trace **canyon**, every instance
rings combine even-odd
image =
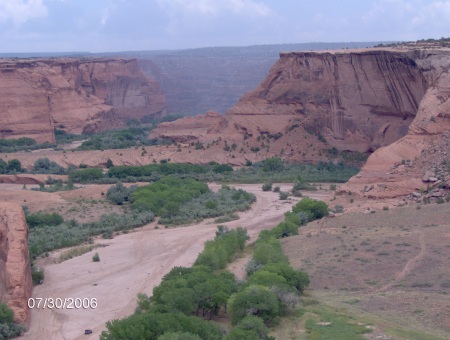
[[[329,51],[325,52],[297,52],[281,53],[280,58],[260,85],[254,90],[243,96],[236,105],[229,109],[224,116],[217,116],[212,124],[205,126],[205,117],[190,118],[188,125],[182,120],[162,124],[151,133],[151,137],[167,138],[175,141],[188,140],[206,143],[220,139],[236,144],[239,149],[243,143],[263,150],[257,152],[262,158],[277,154],[289,161],[309,162],[330,159],[326,151],[372,153],[360,174],[350,180],[341,192],[355,192],[363,197],[384,199],[410,195],[414,192],[426,189],[429,183],[434,188],[450,180],[444,165],[450,162],[448,151],[448,131],[450,127],[450,49],[444,47],[405,45],[398,47]],[[429,171],[440,174],[432,183],[422,177]],[[265,144],[263,138],[270,142],[271,153],[264,153]],[[276,139],[266,139],[278,134]]]
[[[2,124],[0,128],[0,138],[13,138],[28,137],[40,142],[55,142],[54,130],[59,129],[73,134],[89,133],[121,126],[126,121],[133,118],[139,119],[145,116],[160,118],[167,114],[167,106],[166,99],[157,82],[144,75],[140,70],[137,61],[133,59],[93,58],[52,58],[48,59],[0,59],[0,108]]]

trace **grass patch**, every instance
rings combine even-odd
[[[71,249],[60,254],[59,258],[58,259],[58,263],[60,263],[78,256],[80,256],[93,250],[96,247],[93,245],[84,245],[86,246],[82,246]]]

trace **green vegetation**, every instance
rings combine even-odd
[[[75,257],[80,256],[93,250],[95,246],[93,245],[83,245],[85,246],[76,247],[64,252],[60,254],[58,261],[60,263]]]
[[[165,177],[151,185],[138,188],[134,193],[132,207],[141,211],[150,210],[157,216],[168,217],[175,215],[179,211],[181,203],[185,203],[200,195],[209,191],[208,187],[205,183],[197,181],[193,179],[182,179],[175,177]]]
[[[8,339],[16,337],[22,334],[25,330],[25,328],[14,323],[13,319],[14,317],[13,312],[5,303],[0,303],[0,339]]]
[[[68,175],[69,175],[69,180],[75,183],[79,183],[92,182],[103,178],[103,172],[101,168],[87,168],[83,169],[75,169],[70,171]]]
[[[74,182],[111,183],[116,183],[117,181],[128,182],[147,181],[152,182],[168,175],[175,175],[181,178],[191,178],[207,182],[238,183],[258,183],[291,182],[296,181],[303,185],[304,189],[311,190],[316,189],[305,182],[345,182],[359,171],[357,167],[343,163],[320,162],[316,165],[308,164],[286,164],[277,158],[272,158],[234,171],[229,165],[213,163],[207,165],[170,163],[166,160],[160,164],[152,164],[141,166],[112,166],[106,175],[102,175],[98,169],[95,174],[93,169],[85,169],[73,170],[69,172],[69,178]]]
[[[177,225],[200,221],[206,218],[212,218],[226,215],[230,216],[237,211],[244,211],[249,209],[251,205],[256,199],[254,195],[241,189],[236,190],[227,186],[224,186],[216,193],[209,191],[195,198],[190,201],[180,205],[179,209],[170,215],[162,216],[160,220],[161,224]]]
[[[328,339],[345,340],[349,339],[360,340],[366,339],[362,334],[370,333],[372,330],[363,325],[358,324],[351,318],[341,313],[334,312],[319,308],[310,308],[315,314],[306,320],[305,325],[309,339]]]
[[[164,163],[162,164],[152,164],[141,166],[115,166],[108,171],[108,177],[120,179],[125,179],[133,177],[137,179],[143,179],[156,180],[163,176],[172,175],[177,175],[184,177],[187,175],[195,175],[210,172],[215,168],[220,169],[222,168],[216,168],[217,166],[189,164]],[[216,171],[214,172],[218,173],[220,172]]]
[[[110,187],[107,192],[106,197],[108,200],[114,204],[118,205],[122,205],[126,202],[130,201],[134,192],[138,189],[138,186],[134,185],[129,188],[125,187],[121,182],[119,182],[114,186]]]
[[[196,339],[196,336],[207,340],[213,333],[207,333],[209,337],[202,335],[206,327],[218,327],[213,324],[204,324],[204,320],[200,319],[198,328],[193,329],[188,322],[179,325],[175,330],[168,321],[164,326],[155,321],[150,328],[148,320],[161,320],[162,315],[167,321],[175,317],[192,318],[193,314],[204,317],[209,315],[210,320],[222,310],[230,312],[232,322],[235,326],[225,338],[230,339],[269,339],[267,326],[278,324],[280,316],[290,313],[297,304],[298,297],[309,284],[309,278],[306,273],[292,268],[282,250],[281,243],[276,237],[279,231],[270,231],[262,232],[256,243],[248,282],[240,286],[232,273],[222,271],[236,254],[244,249],[247,238],[246,230],[239,228],[232,230],[218,225],[215,240],[206,242],[203,252],[198,256],[193,268],[175,267],[164,277],[161,284],[154,288],[152,298],[142,294],[138,296],[138,307],[134,315],[122,320],[117,320],[107,323],[107,331],[102,332],[101,339],[109,339],[154,338],[160,335],[170,338],[174,332],[180,337],[179,333],[188,333],[189,338]],[[308,213],[316,210],[316,204],[303,204],[298,207],[296,212],[287,213],[284,224],[292,224],[293,233],[297,231],[298,227],[310,218],[321,218]],[[222,333],[218,333],[212,338],[223,339]],[[228,187],[221,189],[231,191]]]
[[[144,146],[161,144],[164,143],[155,139],[149,140],[148,136],[153,127],[149,126],[141,126],[143,127],[131,126],[133,127],[121,128],[121,129],[98,132],[80,145],[77,149],[82,150],[96,150],[119,149],[123,149],[135,146]]]
[[[28,214],[26,217],[26,221],[30,229],[33,228],[44,225],[51,226],[56,226],[62,224],[64,221],[63,217],[57,213],[53,213],[51,214],[43,212],[37,212],[33,214]]]
[[[44,174],[66,174],[67,170],[63,167],[59,165],[55,162],[51,161],[47,158],[40,158],[35,161],[33,168],[33,172],[35,173]]]
[[[0,153],[8,153],[20,151],[28,151],[46,148],[52,148],[56,145],[48,143],[39,144],[33,139],[25,137],[17,139],[0,139]]]
[[[293,213],[303,213],[307,214],[310,220],[321,219],[319,218],[325,217],[328,213],[328,207],[325,202],[308,198],[304,198],[295,205],[292,210]]]
[[[147,312],[149,313],[136,314],[124,319],[111,321],[106,324],[107,331],[103,331],[100,337],[101,340],[116,340],[153,339],[160,339],[160,336],[167,336],[167,333],[181,332],[182,333],[187,333],[198,336],[191,339],[217,340],[222,338],[222,333],[219,327],[215,324],[198,318],[193,316],[188,316],[181,314],[163,313]]]
[[[49,177],[46,182],[47,185],[41,184],[40,183],[39,188],[32,188],[31,190],[41,191],[46,192],[50,192],[65,191],[72,190],[76,189],[72,181],[64,182],[62,180],[58,179],[54,179],[51,177]]]
[[[116,214],[102,215],[99,221],[80,224],[74,220],[69,221],[56,225],[38,225],[30,230],[28,243],[31,257],[35,257],[49,251],[66,247],[75,246],[90,241],[93,236],[104,234],[109,235],[115,232],[131,229],[142,226],[153,221],[154,217],[153,213],[149,212],[135,212],[131,214],[119,215]]]
[[[246,230],[241,228],[238,228],[234,230],[230,230],[223,226],[218,226],[218,230],[216,233],[216,238],[212,241],[206,241],[204,249],[197,258],[195,265],[208,267],[209,269],[214,270],[224,269],[227,263],[232,261],[236,253],[243,250],[245,246],[245,243],[248,238]]]
[[[280,314],[280,309],[279,302],[275,293],[269,288],[259,285],[251,285],[230,298],[229,305],[232,324],[235,325],[252,311],[252,315],[256,316],[262,319],[263,322],[270,325]]]
[[[92,260],[94,262],[99,262],[100,260],[99,254],[97,252],[93,255]]]
[[[11,174],[22,173],[26,171],[22,168],[21,163],[19,160],[15,159],[10,160],[6,162],[2,159],[0,159],[0,174]]]
[[[272,183],[264,183],[262,187],[262,190],[265,191],[271,191],[272,189]]]

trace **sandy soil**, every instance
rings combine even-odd
[[[136,306],[136,297],[138,293],[151,294],[154,286],[159,284],[162,278],[173,266],[189,266],[193,264],[205,241],[214,238],[216,224],[209,220],[196,225],[171,229],[154,229],[155,223],[150,224],[135,232],[118,236],[111,240],[98,239],[97,242],[108,246],[58,264],[51,263],[43,265],[46,273],[46,278],[43,284],[34,288],[33,298],[96,298],[98,304],[95,309],[32,309],[31,328],[25,335],[26,339],[97,339],[105,326],[106,321],[125,317],[133,313]],[[283,219],[283,215],[298,199],[279,201],[277,193],[261,191],[261,184],[234,185],[257,195],[257,201],[249,211],[240,213],[240,219],[223,224],[232,227],[241,226],[247,228],[251,241],[255,239],[259,231],[273,227]],[[316,198],[326,197],[331,192],[311,192],[309,196]],[[95,251],[99,253],[101,262],[92,262],[91,258]],[[92,329],[94,333],[90,336],[84,335],[84,329]],[[281,190],[288,190],[290,186],[283,183]]]

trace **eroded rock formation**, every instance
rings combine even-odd
[[[359,52],[351,52],[343,51],[331,53],[295,52],[281,54],[280,59],[271,70],[269,74],[256,90],[244,96],[227,114],[232,116],[251,115],[265,115],[283,118],[282,116],[295,116],[299,124],[309,131],[323,136],[330,145],[342,150],[365,152],[374,150],[382,146],[390,144],[406,134],[408,127],[414,118],[420,102],[427,88],[427,82],[415,61],[400,53],[385,51],[370,50]],[[265,118],[255,117],[255,122]]]
[[[135,59],[29,59],[25,60],[9,59],[0,61],[0,138],[10,138],[29,137],[41,142],[54,142],[54,128],[62,129],[70,133],[93,132],[118,126],[129,118],[140,118],[146,115],[159,117],[166,114],[166,100],[157,82],[145,76],[140,70]]]
[[[391,48],[318,52],[302,52],[282,53],[279,60],[272,68],[265,80],[253,91],[243,96],[239,102],[229,110],[216,128],[202,128],[209,133],[198,135],[198,141],[207,142],[220,138],[231,141],[248,140],[244,143],[279,152],[287,160],[314,161],[319,159],[317,153],[323,158],[327,158],[326,150],[334,147],[338,149],[363,152],[376,150],[369,159],[359,175],[342,187],[342,191],[358,193],[365,197],[383,199],[411,195],[417,200],[417,191],[431,189],[427,196],[440,197],[444,195],[437,186],[446,186],[450,181],[450,175],[445,167],[450,161],[450,49],[436,46],[419,46],[411,45]],[[163,135],[181,139],[186,130],[181,129],[178,122],[166,124],[163,130],[157,129],[153,131],[153,136]],[[427,171],[435,174],[432,181],[421,179]],[[264,142],[262,137],[278,134],[279,139]],[[257,153],[262,158],[272,154],[261,152]],[[316,156],[307,153],[315,147]],[[318,139],[321,143],[313,145]]]
[[[18,205],[5,202],[0,202],[0,301],[5,303],[13,310],[15,322],[27,325],[29,325],[30,312],[27,305],[28,300],[31,296],[32,292],[32,283],[30,262],[27,242],[28,240],[28,229],[22,208]]]

